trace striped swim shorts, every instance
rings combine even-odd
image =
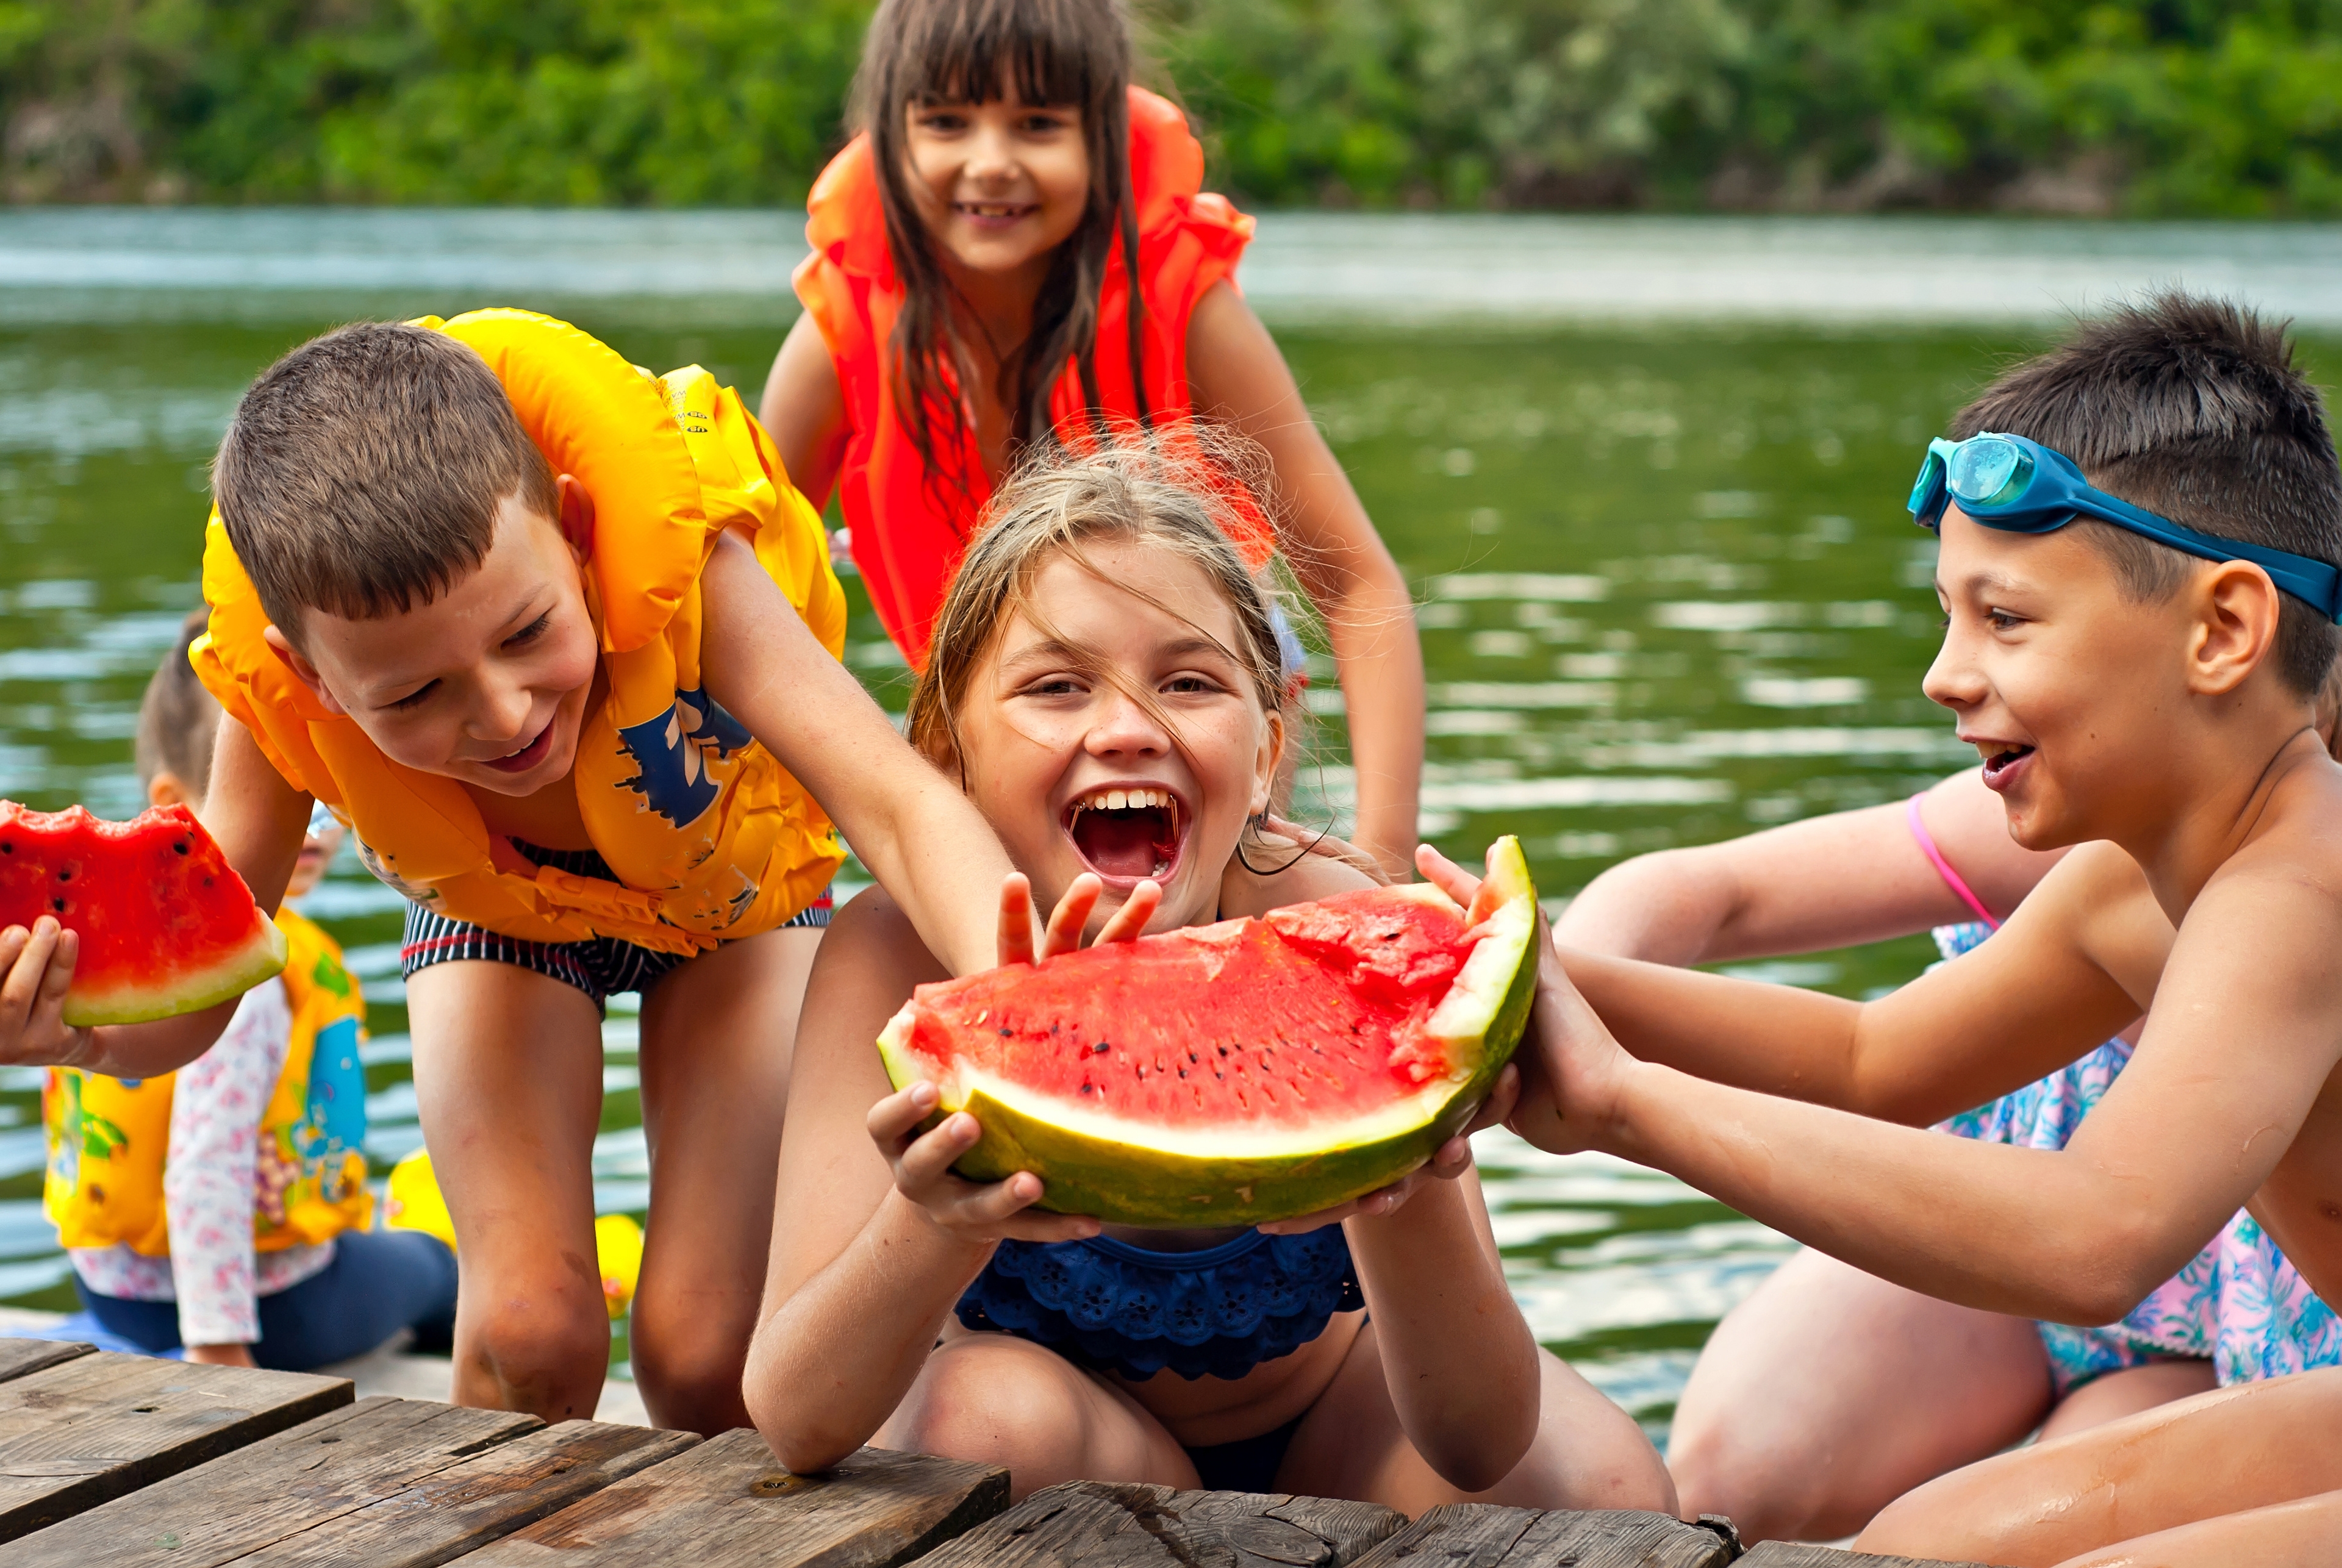
[[[406,912],[401,954],[401,974],[406,978],[435,964],[460,961],[485,961],[513,964],[575,986],[602,1009],[610,994],[647,992],[659,979],[687,960],[687,955],[661,952],[612,937],[553,944],[513,938],[465,921],[437,914],[410,901]],[[550,850],[514,840],[515,848],[532,862],[581,876],[618,881],[597,852]],[[780,928],[825,928],[830,924],[833,898],[826,888],[814,902]]]

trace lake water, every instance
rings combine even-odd
[[[1545,892],[1561,899],[1618,857],[1907,794],[1964,763],[1946,720],[1917,691],[1936,636],[1927,543],[1900,509],[1917,452],[1957,404],[2072,308],[2175,280],[2240,294],[2326,333],[2342,333],[2342,228],[1860,220],[1366,218],[1271,216],[1244,275],[1418,598],[1433,695],[1423,832],[1459,858],[1503,831],[1522,834]],[[559,310],[646,365],[706,363],[725,381],[758,387],[786,320],[796,222],[761,214],[162,212],[0,212],[0,796],[121,816],[140,806],[128,754],[138,693],[195,594],[208,455],[243,385],[280,352],[337,320],[514,303]],[[1789,1250],[1785,1240],[1668,1179],[1596,1157],[1546,1158],[1497,1133],[1482,1141],[1498,1237],[1533,1326],[1662,1435],[1683,1377],[1709,1328]],[[346,861],[305,905],[345,942],[372,1007],[370,1152],[381,1168],[419,1143],[395,959],[400,902]],[[39,1204],[38,1073],[0,1072],[0,1301],[64,1308],[72,1293]],[[612,1008],[596,1204],[639,1214],[646,1200],[632,1014]],[[1933,955],[1919,938],[1740,971],[1858,996],[1901,983]],[[852,662],[890,709],[903,705],[900,667],[853,583]],[[1304,790],[1337,809],[1348,794],[1337,702],[1329,701]],[[2311,336],[2312,365],[2342,366],[2342,336]]]

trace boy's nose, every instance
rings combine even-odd
[[[1985,694],[1982,677],[1966,651],[1957,632],[1947,634],[1921,683],[1924,694],[1937,704],[1955,710],[1975,705]]]

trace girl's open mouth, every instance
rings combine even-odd
[[[2017,745],[2005,748],[1986,757],[1983,766],[1983,778],[1988,787],[2000,788],[2011,781],[2023,763],[2033,754],[2035,748],[2029,745]]]
[[[1086,792],[1069,805],[1062,825],[1086,867],[1112,884],[1133,884],[1143,879],[1167,880],[1178,864],[1183,844],[1183,811],[1177,796],[1166,789],[1142,786],[1101,788]]]
[[[555,721],[549,722],[536,736],[522,748],[505,756],[485,761],[484,764],[495,770],[516,774],[525,772],[543,762],[550,751],[558,717]]]

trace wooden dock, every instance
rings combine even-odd
[[[196,1568],[360,1564],[374,1568],[1895,1568],[1908,1562],[1770,1543],[1744,1553],[1726,1521],[1688,1524],[1656,1513],[1544,1512],[1470,1505],[1434,1509],[1415,1522],[1376,1504],[1084,1482],[1049,1488],[1009,1507],[1007,1473],[986,1466],[864,1449],[830,1474],[801,1478],[783,1471],[754,1432],[694,1435],[588,1421],[559,1423],[422,1400],[355,1396],[348,1380],[115,1355],[72,1343],[0,1339],[0,1563],[8,1568]]]

